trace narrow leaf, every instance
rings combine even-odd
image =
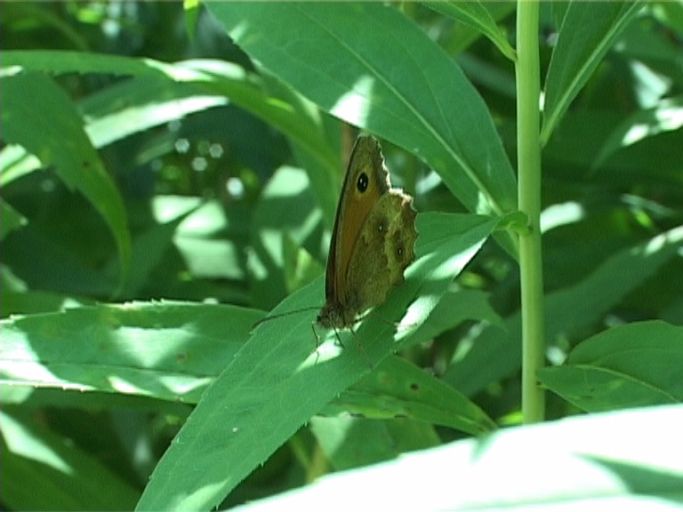
[[[516,61],[516,53],[508,41],[504,31],[497,25],[491,14],[483,3],[478,0],[464,2],[451,0],[449,1],[431,1],[425,3],[428,7],[440,13],[458,20],[480,31],[496,45],[503,55],[512,61]]]
[[[3,240],[10,232],[20,228],[28,223],[27,219],[5,201],[0,198],[0,240]]]
[[[629,22],[638,12],[642,5],[642,0],[630,1],[616,1],[596,2],[573,1],[567,9],[552,56],[545,82],[545,102],[541,135],[542,143],[546,143],[570,104],[588,80],[614,42]]]
[[[8,142],[21,145],[38,158],[43,166],[54,166],[57,173],[67,186],[79,190],[102,216],[111,230],[115,240],[122,270],[122,283],[127,273],[130,262],[130,236],[128,231],[126,214],[122,199],[113,181],[107,173],[98,155],[84,131],[81,120],[69,98],[52,80],[42,74],[30,73],[2,79],[2,93],[0,97],[0,108],[3,126],[3,138]]]

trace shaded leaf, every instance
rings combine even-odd
[[[504,31],[497,25],[491,14],[482,2],[478,0],[464,2],[452,1],[425,2],[426,6],[440,13],[458,20],[480,31],[496,45],[503,55],[512,61],[516,60],[516,56],[515,51],[508,41]]]
[[[0,240],[2,240],[11,232],[20,228],[28,223],[28,220],[9,204],[0,198]]]
[[[139,492],[96,459],[64,438],[39,425],[35,420],[11,414],[4,409],[0,414],[0,430],[3,434],[0,443],[0,455],[2,459],[0,466],[0,478],[3,483],[0,487],[0,498],[5,505],[17,510],[46,510],[50,509],[67,510],[128,510],[134,505]]]
[[[20,144],[39,159],[43,166],[54,166],[57,173],[66,185],[81,192],[102,216],[112,232],[117,246],[122,273],[121,282],[125,280],[130,263],[130,238],[123,200],[84,131],[81,120],[69,98],[51,79],[35,72],[2,79],[2,93],[0,103],[3,127],[3,138],[8,142]]]
[[[539,379],[551,390],[583,410],[595,412],[624,408],[673,403],[683,401],[683,327],[670,325],[660,321],[648,321],[619,326],[600,333],[580,343],[572,351],[565,365],[552,368],[543,368],[539,374]]]
[[[325,410],[325,414],[338,408],[370,418],[399,418],[406,417],[437,425],[446,426],[474,435],[478,435],[495,429],[495,423],[475,404],[445,383],[409,362],[396,356],[391,356],[382,362],[378,368],[345,392],[329,406]]]
[[[571,2],[564,16],[557,43],[552,55],[545,82],[545,99],[541,137],[543,144],[547,142],[570,104],[588,80],[614,42],[628,23],[639,12],[643,1],[615,1],[606,2],[589,2],[577,1]]]
[[[362,418],[356,418],[345,415],[340,417],[328,418],[316,417],[311,420],[311,429],[326,456],[335,470],[343,470],[393,459],[409,451],[428,448],[439,445],[440,440],[433,427],[429,424],[407,419],[388,421],[369,420]]]
[[[683,127],[683,95],[661,100],[655,107],[638,111],[625,120],[614,129],[604,144],[593,165],[594,167],[598,167],[614,153],[625,147],[635,144],[644,139],[668,131],[674,131]]]

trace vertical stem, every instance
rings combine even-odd
[[[542,421],[544,417],[545,401],[544,393],[537,382],[536,373],[543,366],[545,347],[541,240],[540,225],[541,164],[540,155],[540,81],[538,40],[539,6],[538,0],[517,0],[517,65],[516,72],[518,129],[517,133],[519,186],[518,201],[520,210],[528,216],[529,231],[520,235],[519,255],[520,263],[522,327],[522,411],[525,424]]]

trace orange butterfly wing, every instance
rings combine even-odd
[[[378,143],[374,138],[367,136],[358,138],[351,154],[338,206],[326,270],[326,302],[318,316],[318,322],[325,328],[344,328],[353,324],[363,310],[382,303],[391,288],[403,279],[403,271],[414,258],[413,247],[417,235],[414,224],[416,214],[412,206],[412,198],[399,190],[390,188],[389,176]]]
[[[326,301],[342,305],[348,303],[349,291],[346,286],[350,263],[356,243],[366,219],[379,198],[389,190],[388,176],[377,140],[368,136],[361,136],[357,140],[352,150],[338,205],[326,270]]]

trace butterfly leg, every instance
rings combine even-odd
[[[321,340],[319,335],[315,327],[315,322],[312,322],[311,325],[315,340],[315,349],[317,350],[321,344]]]
[[[344,343],[343,343],[339,333],[338,329],[335,328],[334,331],[336,339],[336,344],[343,349],[345,348]]]

